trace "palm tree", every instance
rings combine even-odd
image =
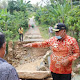
[[[12,1],[8,1],[8,12],[9,10],[12,15],[14,10],[19,11],[23,11],[25,13],[26,10],[32,8],[32,4],[31,6],[30,2],[29,0],[27,3],[22,2],[24,1],[22,0],[16,0],[18,1],[10,0]]]
[[[67,16],[68,11],[71,9],[70,6],[70,4],[65,0],[64,0],[64,4],[60,4],[57,0],[57,3],[52,5],[53,9],[53,11],[52,12],[54,17],[57,22],[63,22],[64,24],[65,20],[65,19]]]
[[[7,7],[8,11],[10,11],[10,14],[13,14],[14,8],[15,10],[16,1],[10,0],[12,1],[8,1],[8,9]]]

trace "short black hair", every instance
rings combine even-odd
[[[0,49],[5,42],[5,34],[1,32],[0,33]]]

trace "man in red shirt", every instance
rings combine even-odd
[[[79,57],[79,47],[77,42],[75,38],[71,37],[66,34],[66,28],[65,24],[61,23],[57,23],[59,24],[56,24],[53,30],[55,31],[55,36],[50,38],[50,39],[43,42],[29,43],[25,45],[22,46],[27,47],[36,47],[34,48],[41,47],[51,47],[52,52],[53,52],[50,56],[51,58],[50,69],[53,79],[54,80],[71,80],[72,65],[72,61],[73,61]]]

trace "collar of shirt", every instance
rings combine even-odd
[[[7,62],[7,61],[1,58],[0,59],[0,64],[3,62]]]

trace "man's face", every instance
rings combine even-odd
[[[61,31],[56,31],[55,34],[57,36],[61,36],[63,38],[65,35],[65,30],[59,30]]]

